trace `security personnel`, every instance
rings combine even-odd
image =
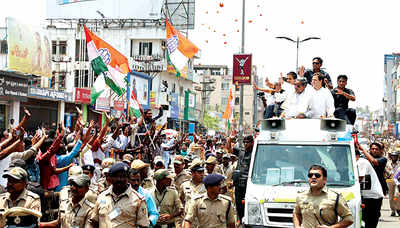
[[[400,162],[398,161],[399,153],[397,152],[390,152],[389,155],[390,160],[386,166],[387,180],[386,180],[389,190],[388,192],[389,196],[389,200],[391,211],[392,211],[391,216],[395,216],[397,211],[398,216],[400,216],[400,201],[395,195],[395,188],[396,186],[393,179],[394,177],[395,172],[400,169]]]
[[[29,209],[38,211],[40,214],[41,210],[40,197],[36,194],[26,189],[28,179],[28,175],[26,171],[20,167],[16,167],[9,169],[3,176],[3,178],[7,178],[7,193],[0,194],[0,212],[1,218],[0,223],[0,227],[4,227],[5,221],[4,213],[6,213],[8,209],[15,207],[21,207]],[[30,221],[17,221],[20,219],[17,219],[14,224],[29,222]],[[8,223],[12,220],[7,220]]]
[[[174,160],[173,163],[175,173],[174,182],[173,184],[178,192],[180,192],[182,183],[191,179],[191,177],[190,173],[186,170],[184,169],[185,163],[184,157],[180,155],[176,155]]]
[[[83,173],[89,176],[91,180],[91,182],[95,181],[93,179],[95,170],[95,166],[94,165],[86,164],[88,165],[83,165],[82,167]]]
[[[149,222],[145,199],[141,197],[133,190],[128,182],[129,168],[125,163],[119,162],[113,165],[109,170],[109,174],[112,185],[107,190],[100,194],[95,205],[90,221],[94,227],[105,228],[112,228],[116,227],[120,228],[141,227],[149,227]]]
[[[236,170],[234,172],[233,177],[233,181],[235,188],[235,199],[238,217],[241,221],[244,215],[244,206],[241,201],[245,199],[246,188],[250,164],[251,160],[251,156],[253,148],[254,143],[254,139],[252,135],[247,135],[249,136],[244,137],[243,141],[244,145],[244,150],[241,150],[239,154],[239,158]]]
[[[206,171],[206,175],[214,173],[221,174],[222,176],[223,172],[223,171],[220,165],[218,165],[218,162],[216,157],[212,155],[208,157],[205,163],[206,163],[206,168],[205,166]]]
[[[227,195],[233,199],[234,199],[234,194],[235,190],[234,189],[232,177],[234,169],[232,164],[230,164],[230,155],[228,154],[224,154],[222,160],[222,168],[224,176],[226,177],[225,182],[227,190],[227,193],[224,195]]]
[[[342,195],[326,188],[327,172],[325,168],[319,165],[314,165],[310,167],[308,174],[308,182],[311,189],[299,193],[296,199],[296,205],[293,214],[293,219],[294,227],[297,228],[303,227],[305,228],[326,227],[335,225],[335,227],[349,227],[354,221],[351,211]],[[341,219],[339,222],[337,221],[338,215]]]
[[[8,211],[4,214],[5,220],[5,225],[10,228],[13,227],[17,228],[21,227],[30,227],[34,228],[38,227],[39,223],[39,220],[42,214],[36,210],[33,210],[22,207],[13,207],[13,208],[6,210]]]
[[[183,212],[183,206],[178,194],[175,188],[170,187],[174,175],[165,169],[160,169],[155,172],[154,177],[156,183],[156,187],[153,193],[153,196],[155,200],[160,216],[157,222],[157,228],[165,227],[170,228],[174,227],[174,222],[176,227],[182,227],[182,221],[183,220],[179,219]]]
[[[194,198],[189,206],[188,211],[185,217],[184,228],[188,228],[192,227],[192,223],[196,218],[198,221],[198,228],[206,228],[210,227],[217,228],[227,228],[225,227],[234,228],[235,226],[235,219],[234,208],[230,198],[226,196],[219,194],[220,190],[219,185],[224,179],[223,175],[215,174],[210,174],[204,178],[203,182],[206,187],[207,193],[202,194]]]
[[[134,160],[131,164],[131,168],[134,169],[138,170],[140,173],[141,178],[142,182],[141,186],[145,189],[151,190],[154,188],[154,184],[153,179],[149,174],[149,164],[137,159],[138,160]]]
[[[179,193],[181,201],[185,204],[185,208],[187,208],[187,204],[194,196],[205,193],[206,189],[203,183],[204,171],[205,170],[200,159],[194,159],[190,167],[191,172],[192,176],[191,180],[186,182],[182,183],[181,188],[181,192]]]
[[[61,202],[58,213],[58,219],[54,221],[46,223],[41,223],[40,226],[42,228],[52,227],[71,228],[90,228],[91,226],[89,219],[93,210],[94,204],[89,201],[86,197],[87,192],[89,191],[90,179],[89,175],[83,174],[73,175],[68,178],[69,185],[71,190],[70,191],[72,197],[68,199]]]

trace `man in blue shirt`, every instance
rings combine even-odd
[[[145,197],[148,211],[149,214],[150,226],[153,227],[155,226],[159,217],[159,213],[157,209],[155,201],[151,192],[141,187],[141,180],[139,170],[133,169],[132,168],[130,174],[129,178],[129,182],[134,190],[136,191],[144,197]]]
[[[56,155],[57,159],[57,166],[58,168],[67,166],[73,162],[73,160],[78,154],[82,145],[82,141],[78,139],[70,152],[65,154],[66,149],[64,148],[66,147],[61,144],[60,148]],[[59,185],[55,188],[58,193],[63,187],[68,185],[68,171],[66,171],[58,175],[59,181]]]

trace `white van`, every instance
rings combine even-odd
[[[327,169],[327,187],[343,195],[352,211],[354,218],[354,223],[351,227],[360,227],[361,215],[361,196],[353,140],[351,136],[351,126],[346,126],[345,121],[334,119],[292,119],[288,120],[278,119],[263,120],[261,131],[255,141],[251,161],[245,197],[245,214],[243,221],[246,227],[293,227],[292,215],[296,200],[297,193],[309,189],[307,174],[311,165],[316,164],[321,165]]]

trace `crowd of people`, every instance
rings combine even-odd
[[[78,117],[73,128],[67,128],[61,123],[54,129],[38,129],[32,137],[23,130],[32,115],[25,109],[25,116],[17,126],[6,131],[0,143],[0,211],[0,227],[25,224],[36,223],[40,227],[207,227],[211,224],[219,225],[226,224],[235,228],[237,215],[234,199],[235,195],[232,177],[237,165],[239,150],[235,146],[237,137],[235,131],[229,137],[222,133],[218,133],[212,137],[204,134],[179,135],[165,129],[165,125],[160,129],[155,129],[155,120],[164,115],[161,107],[157,116],[153,117],[151,110],[144,110],[140,118],[132,116],[125,122],[110,118],[107,113],[103,113],[106,122],[100,127],[93,121],[84,122],[81,109],[76,108]]]
[[[354,124],[356,117],[356,111],[348,106],[349,101],[355,101],[356,99],[353,91],[346,87],[348,79],[347,75],[339,75],[337,78],[337,87],[333,88],[330,75],[321,68],[323,61],[321,57],[314,57],[312,63],[313,69],[305,71],[304,66],[300,67],[298,73],[292,72],[287,73],[286,78],[281,74],[279,81],[275,83],[271,83],[267,77],[265,83],[268,88],[261,88],[254,84],[254,89],[267,93],[267,97],[262,93],[260,95],[265,107],[264,118],[280,117],[287,118],[325,118],[334,117],[345,120],[350,124]]]

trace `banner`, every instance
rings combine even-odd
[[[233,84],[251,84],[251,80],[252,62],[252,55],[250,54],[237,54],[233,55]]]
[[[51,61],[51,50],[50,41],[46,35],[42,31],[34,30],[28,26],[22,24],[13,18],[7,18],[7,34],[8,50],[9,69],[28,74],[33,74],[37,76],[50,77],[52,76]]]

